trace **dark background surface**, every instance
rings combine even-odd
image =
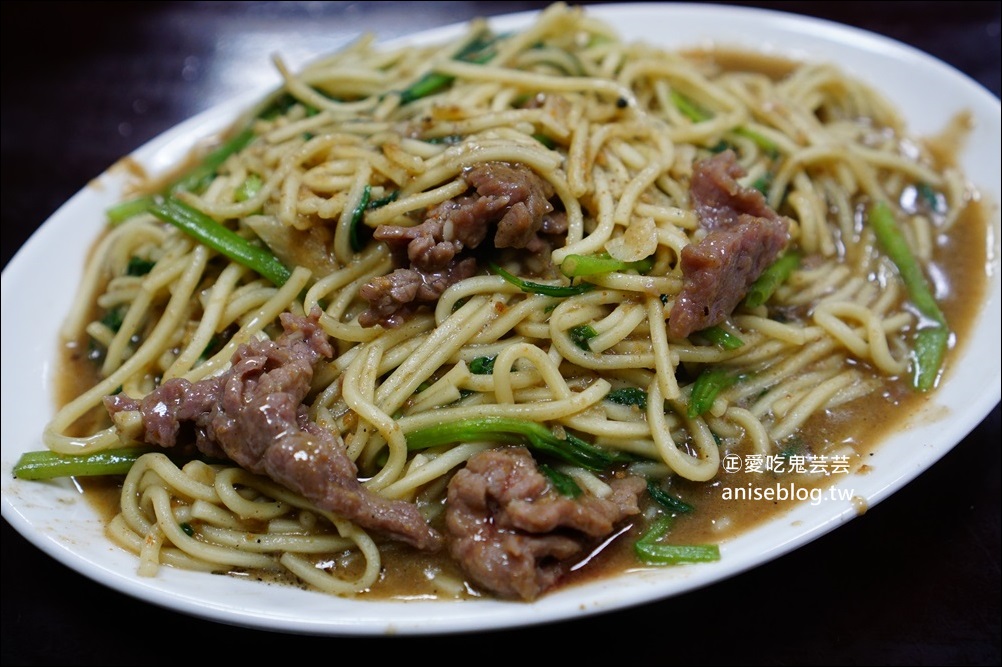
[[[142,603],[86,579],[37,550],[3,521],[0,650],[3,664],[113,665],[224,664],[318,660],[342,663],[351,654],[381,663],[492,664],[513,659],[534,664],[1000,664],[1000,412],[998,406],[968,438],[913,482],[854,521],[791,554],[736,577],[678,597],[624,611],[526,629],[427,637],[367,638],[300,637],[220,625]],[[293,63],[310,53],[334,50],[368,29],[386,39],[469,18],[543,7],[539,2],[76,2],[2,3],[2,265],[57,207],[120,157],[184,119],[274,76],[269,57],[275,51]],[[1000,95],[1000,2],[752,2],[738,3],[817,16],[881,33],[934,54]]]

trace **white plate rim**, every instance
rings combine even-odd
[[[479,600],[456,603],[420,601],[396,602],[349,600],[292,588],[163,568],[152,580],[136,576],[136,560],[103,538],[101,522],[68,480],[41,484],[16,480],[7,474],[2,481],[2,515],[27,540],[51,557],[97,582],[151,604],[222,623],[283,632],[320,635],[428,634],[511,628],[617,610],[687,592],[739,574],[812,541],[858,515],[852,502],[830,501],[820,513],[805,505],[722,545],[722,561],[713,564],[640,572],[558,591],[532,604]],[[995,166],[976,183],[994,203],[994,256],[989,266],[989,294],[973,337],[945,382],[944,389],[961,382],[980,390],[937,395],[929,409],[909,417],[907,430],[877,448],[867,476],[852,475],[836,484],[837,489],[852,490],[871,508],[926,470],[964,438],[999,401],[1001,372],[997,347],[1000,317],[999,240],[999,100],[970,78],[929,55],[886,37],[819,19],[764,9],[722,5],[638,3],[586,6],[586,11],[624,30],[624,36],[673,45],[725,43],[791,57],[835,61],[859,76],[890,84],[889,97],[905,109],[916,93],[907,81],[883,81],[887,73],[874,65],[898,71],[904,68],[940,83],[973,105],[982,124],[964,154],[964,162]],[[60,257],[65,276],[80,275],[84,249],[96,234],[102,210],[122,181],[113,168],[79,192],[49,218],[9,262],[2,275],[2,404],[6,411],[51,401],[55,333],[72,297],[72,290],[54,294],[38,285],[38,261],[54,248],[70,246]],[[156,174],[188,150],[195,140],[217,131],[265,91],[258,88],[185,121],[136,150],[132,156]],[[2,467],[9,472],[22,451],[42,448],[40,433],[48,414],[32,415],[27,419],[2,421]],[[924,94],[925,114],[908,120],[918,134],[938,131],[955,105],[945,93],[931,102]],[[44,336],[26,334],[10,324],[24,308],[40,311]],[[499,31],[522,26],[538,12],[522,12],[489,19]],[[408,39],[432,41],[459,34],[464,23],[422,32]],[[907,448],[911,457],[906,465],[889,460]],[[989,351],[990,364],[969,359],[979,350]]]

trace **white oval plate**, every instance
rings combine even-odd
[[[532,604],[491,601],[438,602],[426,601],[390,602],[349,600],[294,588],[165,568],[154,578],[139,578],[136,558],[113,545],[103,534],[103,523],[70,480],[43,483],[14,480],[10,471],[23,451],[44,449],[40,434],[51,415],[58,329],[74,295],[75,277],[82,274],[84,255],[103,223],[103,209],[115,200],[123,180],[111,169],[71,199],[50,218],[21,249],[2,273],[2,406],[2,514],[23,536],[44,552],[91,579],[139,599],[194,616],[240,626],[316,635],[429,634],[524,626],[624,608],[681,593],[737,574],[806,544],[858,515],[851,501],[810,503],[723,544],[720,562],[636,573],[558,591]],[[881,36],[819,20],[750,8],[651,3],[590,6],[587,11],[612,23],[625,38],[675,47],[716,44],[743,47],[796,58],[833,62],[881,89],[904,113],[914,134],[936,134],[955,112],[967,107],[977,122],[961,161],[992,204],[1000,202],[1000,105],[998,99],[970,79],[924,53]],[[961,441],[1000,400],[1000,326],[999,217],[997,205],[992,214],[993,240],[988,291],[976,325],[927,410],[909,416],[899,433],[876,449],[867,475],[845,476],[836,486],[872,506],[916,477]],[[266,91],[256,90],[190,119],[140,148],[133,157],[154,174],[168,168],[200,139],[226,126],[238,112]],[[493,26],[504,31],[528,24],[534,14],[523,13],[492,19]],[[452,26],[416,35],[413,40],[431,41],[459,35],[463,26]],[[33,327],[17,327],[20,313],[32,312]]]

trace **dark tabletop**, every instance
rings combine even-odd
[[[303,661],[344,662],[349,655],[378,657],[378,663],[494,664],[512,658],[535,664],[1000,664],[1000,413],[998,405],[977,429],[919,478],[857,519],[793,553],[741,575],[688,594],[628,610],[525,629],[447,636],[350,639],[290,636],[217,624],[149,605],[92,582],[39,551],[2,521],[2,664],[183,665]],[[184,119],[253,86],[270,53],[300,54],[337,48],[369,28],[385,39],[469,18],[543,7],[540,2],[33,2],[3,2],[2,7],[2,251],[4,267],[25,240],[56,208],[114,161]],[[1000,85],[1000,2],[761,2],[743,3],[817,16],[875,31],[922,49],[961,70],[998,96]]]

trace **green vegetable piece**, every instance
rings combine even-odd
[[[906,286],[910,298],[918,310],[927,317],[941,324],[946,324],[945,317],[938,306],[917,260],[912,253],[887,204],[883,202],[877,202],[871,207],[868,220],[881,246],[897,268]]]
[[[361,199],[353,212],[349,225],[349,240],[351,248],[356,252],[360,252],[365,247],[365,240],[362,239],[359,229],[365,212],[369,204],[371,196],[371,186],[367,184],[364,187]]]
[[[917,185],[917,191],[932,211],[940,213],[944,212],[946,207],[945,200],[942,195],[938,193],[927,183],[921,183]]]
[[[292,107],[298,104],[302,106],[305,110],[307,117],[311,117],[319,113],[319,109],[310,105],[304,103],[294,96],[286,92],[279,95],[259,112],[257,117],[264,120],[272,120],[287,113]]]
[[[464,137],[460,134],[451,134],[440,137],[435,137],[424,139],[425,142],[433,145],[454,145],[462,142]]]
[[[913,381],[913,386],[921,391],[927,391],[934,387],[949,344],[950,330],[945,326],[935,326],[919,329],[916,333],[914,343],[914,359],[915,365]]]
[[[119,306],[107,311],[100,321],[103,324],[116,333],[120,329],[125,317],[126,309],[124,306]]]
[[[651,565],[673,565],[683,563],[711,562],[720,560],[720,554],[718,545],[667,545],[659,542],[670,530],[673,520],[671,516],[661,516],[653,522],[651,526],[639,540],[634,545],[635,553],[640,560]]]
[[[140,214],[147,212],[154,199],[149,196],[143,196],[117,203],[106,210],[106,215],[110,224],[114,226]]]
[[[705,413],[711,408],[718,394],[725,389],[744,379],[747,374],[733,373],[724,368],[717,367],[704,369],[697,378],[693,386],[687,413],[689,417],[696,417]]]
[[[399,195],[399,191],[394,191],[384,197],[371,201],[371,185],[366,185],[359,203],[353,212],[349,227],[349,244],[353,251],[360,252],[372,237],[372,230],[362,223],[365,211],[379,208],[396,200]]]
[[[622,272],[633,270],[640,274],[645,274],[653,268],[653,258],[627,262],[614,259],[606,253],[599,253],[594,255],[569,254],[561,263],[560,269],[563,274],[570,278],[602,274],[618,271]]]
[[[126,268],[126,275],[131,276],[142,276],[147,274],[152,270],[155,265],[155,262],[135,256],[130,258],[130,259]]]
[[[180,191],[202,192],[215,177],[219,168],[228,157],[246,147],[255,138],[252,128],[247,128],[225,142],[205,156],[202,162],[183,176],[169,185],[164,194],[168,194]],[[157,206],[156,197],[144,196],[113,205],[105,211],[111,225],[117,225],[134,216],[148,211]]]
[[[581,495],[582,491],[580,487],[573,478],[545,463],[540,463],[537,466],[541,473],[551,482],[558,493],[567,497],[575,498]]]
[[[561,440],[542,424],[515,418],[490,416],[479,418],[470,418],[423,428],[407,434],[406,438],[409,450],[418,450],[446,444],[464,442],[490,441],[513,444],[524,443],[534,450],[551,455],[568,463],[594,471],[603,470],[616,463],[632,460],[628,455],[594,446],[570,434]]]
[[[378,199],[371,201],[368,206],[370,210],[379,208],[388,204],[396,200],[399,195],[399,190],[396,190]]]
[[[243,182],[236,191],[234,197],[236,201],[241,202],[252,198],[259,192],[263,184],[261,177],[256,174],[250,174]]]
[[[580,348],[586,351],[590,351],[589,340],[597,336],[597,332],[589,325],[579,325],[569,329],[569,336],[574,343]]]
[[[767,196],[773,180],[774,176],[771,172],[766,172],[752,183],[752,187],[765,196]]]
[[[576,285],[564,286],[553,286],[524,280],[503,269],[495,264],[491,263],[489,268],[508,282],[516,286],[524,292],[538,294],[555,297],[567,297],[583,293],[594,289],[595,285],[583,282]]]
[[[757,307],[767,302],[779,286],[787,280],[800,265],[801,257],[800,253],[794,250],[790,250],[785,253],[774,262],[753,282],[744,298],[744,304],[748,307]]]
[[[921,324],[915,338],[915,345],[912,355],[912,383],[914,388],[920,391],[927,391],[935,386],[949,342],[950,333],[945,316],[939,307],[918,261],[912,253],[899,227],[889,206],[880,200],[871,206],[867,219],[881,247],[897,268],[906,288],[910,301],[927,321]]]
[[[693,506],[670,494],[664,490],[654,482],[649,480],[647,484],[647,489],[652,498],[660,505],[669,511],[681,513],[690,513],[694,510]]]
[[[83,455],[66,455],[47,450],[27,452],[21,455],[12,472],[16,478],[30,480],[43,480],[73,476],[77,477],[90,476],[117,475],[126,474],[137,459],[144,454],[155,450],[147,447],[116,448]]]
[[[721,153],[729,149],[734,150],[734,146],[725,140],[722,139],[714,145],[709,148],[710,152],[716,154]]]
[[[255,136],[252,128],[247,128],[231,138],[205,156],[200,164],[170,186],[168,192],[172,193],[183,190],[197,193],[202,192],[205,188],[215,177],[217,170],[229,156],[240,151],[252,142]]]
[[[714,325],[698,332],[698,334],[720,348],[727,350],[732,350],[740,348],[744,345],[744,341],[739,337],[731,333],[722,327]]]
[[[401,93],[401,104],[406,105],[418,99],[437,93],[451,85],[454,79],[451,75],[429,72]],[[488,62],[495,54],[491,47],[498,38],[485,32],[478,35],[453,56],[453,60],[481,64]]]
[[[713,118],[713,114],[699,106],[694,101],[682,94],[673,90],[670,94],[671,101],[681,113],[694,122],[698,123]],[[742,126],[734,129],[733,133],[749,139],[765,152],[770,158],[775,159],[780,154],[777,144],[757,131]],[[710,148],[711,152],[718,153],[733,147],[723,141]]]
[[[684,563],[715,562],[721,559],[718,545],[681,545],[643,544],[638,542],[635,546],[635,552],[639,558],[647,564],[656,565],[672,565]]]
[[[496,359],[496,354],[495,356],[485,357],[478,357],[472,360],[469,365],[469,369],[472,374],[479,375],[488,375],[493,373],[494,364]]]
[[[712,114],[703,109],[690,99],[677,91],[672,90],[670,94],[671,101],[677,107],[680,112],[694,122],[698,123],[712,118]]]
[[[173,197],[168,197],[162,202],[151,207],[150,211],[160,219],[178,227],[200,242],[239,263],[250,268],[279,286],[285,283],[291,274],[288,268],[266,248],[255,245],[201,212]]]
[[[625,387],[611,391],[605,396],[605,400],[621,405],[636,406],[642,410],[646,410],[647,402],[647,393],[643,390],[636,387]]]
[[[444,89],[454,81],[454,77],[447,75],[432,72],[425,75],[410,87],[401,93],[401,104],[406,105],[418,99],[431,95]]]
[[[749,139],[765,152],[770,158],[774,159],[779,156],[779,149],[777,144],[760,133],[742,126],[734,129],[734,133]]]
[[[556,142],[552,139],[544,134],[540,133],[535,133],[531,136],[535,139],[545,147],[549,149],[553,149],[556,145]]]

